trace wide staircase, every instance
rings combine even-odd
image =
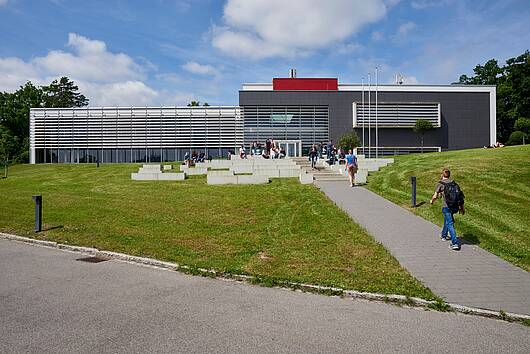
[[[316,164],[315,169],[312,169],[310,161],[308,157],[294,157],[290,159],[295,161],[298,166],[300,166],[302,171],[312,174],[315,181],[348,181],[348,177],[346,173],[342,174],[340,170],[336,164],[333,168],[323,161],[325,159],[319,159]]]

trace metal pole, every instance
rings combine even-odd
[[[377,160],[378,156],[378,68],[376,65],[375,70],[375,78],[376,82],[375,97],[375,145],[376,143],[375,150],[375,157]]]
[[[34,230],[36,233],[42,231],[42,196],[40,195],[35,195],[32,197],[35,202],[35,226]]]
[[[371,73],[368,73],[368,154],[368,158],[371,158]]]
[[[364,95],[365,97],[364,88],[364,77],[362,77],[362,111],[361,109],[363,119],[362,124],[362,140],[363,154],[366,154],[365,147],[365,108]]]
[[[416,178],[415,176],[411,176],[410,179],[412,188],[411,193],[411,205],[414,209],[416,206]]]

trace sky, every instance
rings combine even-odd
[[[337,77],[340,83],[358,83],[378,66],[378,83],[393,83],[396,73],[403,75],[405,84],[448,84],[457,81],[461,74],[471,74],[475,66],[495,57],[501,63],[530,49],[530,0],[475,1],[467,0],[146,0],[0,0],[0,91],[12,92],[29,80],[37,85],[44,85],[61,76],[69,76],[90,100],[90,106],[136,106],[183,105],[194,99],[214,105],[238,105],[238,92],[242,83],[271,82],[273,77],[287,77],[290,68],[296,68],[298,77]]]

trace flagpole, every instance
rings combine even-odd
[[[363,152],[364,156],[366,154],[365,143],[365,106],[364,95],[365,97],[364,88],[364,77],[362,77],[362,120],[362,142]]]
[[[371,73],[368,73],[368,153],[370,159],[371,157]]]
[[[375,95],[375,142],[376,140],[375,154],[376,160],[378,157],[378,68],[376,65],[375,70],[375,78],[376,82]]]

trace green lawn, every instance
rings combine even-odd
[[[442,168],[447,167],[451,170],[452,176],[460,185],[466,196],[466,216],[455,216],[457,233],[470,242],[475,243],[487,250],[528,271],[530,270],[530,146],[517,146],[498,149],[480,149],[438,153],[417,154],[397,157],[394,164],[384,168],[380,171],[370,175],[367,187],[373,191],[398,204],[410,208],[410,189],[409,177],[413,175],[417,177],[418,203],[426,202],[413,210],[419,215],[439,225],[443,225],[443,219],[441,215],[441,204],[439,200],[432,206],[428,203],[434,191],[435,185],[439,179]]]
[[[212,268],[220,271],[258,275],[267,281],[286,280],[385,293],[394,293],[431,299],[433,294],[405,271],[393,257],[312,185],[300,185],[296,179],[278,179],[267,185],[243,186],[207,186],[204,177],[192,178],[182,182],[157,181],[151,182],[130,181],[130,173],[137,170],[138,165],[102,165],[99,169],[92,165],[18,165],[11,168],[9,178],[0,180],[0,230],[22,235],[171,261],[190,266]],[[33,234],[34,206],[31,196],[38,193],[43,195],[45,232]]]

